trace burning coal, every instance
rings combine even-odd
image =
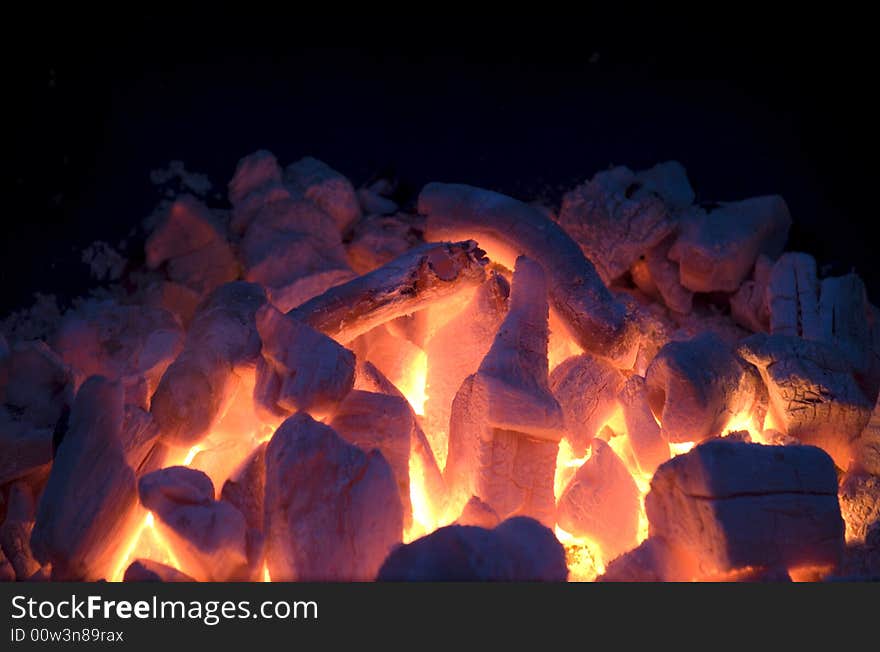
[[[821,278],[810,254],[783,252],[792,218],[778,196],[698,206],[683,168],[672,161],[638,173],[618,166],[565,193],[558,211],[469,186],[430,183],[413,204],[399,207],[391,180],[360,188],[320,161],[306,158],[284,169],[264,150],[243,158],[228,185],[228,208],[212,208],[193,195],[179,195],[160,204],[146,237],[143,262],[132,260],[111,289],[79,301],[34,338],[8,320],[0,346],[0,577],[9,580],[313,581],[430,580],[779,581],[877,577],[880,567],[880,316],[857,275]]]

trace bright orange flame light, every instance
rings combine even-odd
[[[428,356],[423,350],[419,350],[416,355],[406,374],[398,381],[398,388],[408,401],[417,415],[424,415],[424,406],[427,399],[426,389]]]

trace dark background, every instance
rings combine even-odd
[[[71,297],[93,285],[79,252],[96,238],[116,244],[153,209],[159,198],[148,173],[179,158],[190,171],[207,173],[222,194],[239,158],[261,147],[272,150],[283,165],[305,155],[315,155],[360,184],[377,174],[394,172],[416,192],[427,181],[458,181],[491,188],[528,200],[540,196],[557,201],[563,191],[613,163],[640,169],[671,158],[684,163],[699,200],[734,200],[767,193],[783,194],[795,220],[788,247],[811,252],[834,273],[857,269],[875,301],[880,297],[880,274],[873,264],[869,234],[872,186],[864,163],[868,134],[874,134],[871,63],[865,17],[825,14],[804,25],[801,16],[730,13],[702,17],[633,9],[628,16],[571,15],[477,18],[450,10],[412,17],[390,15],[366,20],[340,11],[332,19],[267,11],[264,15],[219,17],[198,13],[24,15],[11,17],[6,29],[7,138],[2,249],[0,253],[0,316],[29,303],[35,290]]]

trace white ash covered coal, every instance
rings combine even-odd
[[[128,260],[99,242],[83,258],[106,285],[63,310],[50,294],[0,322],[0,580],[224,581],[400,581],[433,580],[772,581],[877,578],[880,571],[880,316],[858,275],[823,276],[811,253],[784,251],[793,216],[779,195],[698,205],[684,168],[672,160],[638,172],[622,166],[598,173],[545,207],[465,184],[430,183],[408,199],[392,178],[359,187],[322,161],[307,157],[284,166],[264,149],[239,161],[222,206],[204,198],[212,182],[177,163],[153,176],[165,187],[158,208],[145,223],[142,258]]]

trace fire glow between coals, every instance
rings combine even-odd
[[[880,386],[880,324],[857,275],[821,278],[811,255],[783,251],[792,217],[780,196],[700,206],[681,166],[671,161],[638,173],[623,167],[601,172],[563,196],[560,207],[540,207],[471,186],[431,183],[409,204],[397,205],[390,180],[359,189],[322,162],[304,158],[284,170],[263,150],[241,160],[228,189],[229,208],[218,210],[187,194],[162,203],[148,225],[144,256],[109,293],[82,300],[46,331],[43,341],[0,340],[3,428],[16,442],[0,465],[6,500],[3,573],[16,579],[212,581],[532,580],[796,581],[875,573],[880,525],[880,427],[872,412]]]

